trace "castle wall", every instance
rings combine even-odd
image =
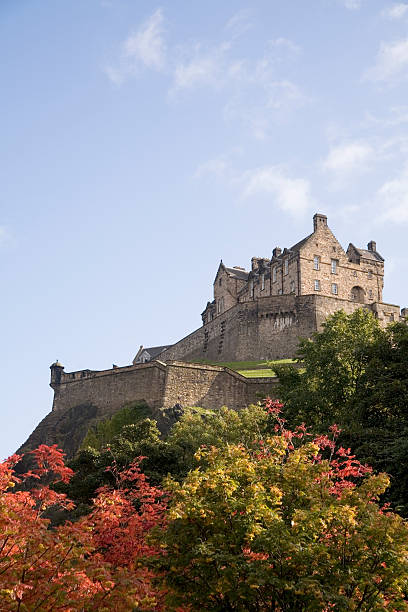
[[[87,370],[69,373],[64,372],[62,366],[52,366],[51,373],[54,396],[53,410],[41,422],[18,451],[23,452],[34,449],[41,444],[58,444],[70,458],[74,456],[81,444],[90,426],[100,420],[112,415],[128,403],[144,400],[152,410],[152,417],[157,418],[164,431],[169,425],[160,408],[171,408],[178,403],[183,407],[198,406],[209,409],[216,409],[225,405],[233,409],[239,409],[258,401],[260,394],[276,397],[277,378],[247,379],[232,370],[218,366],[183,363],[182,362],[164,363],[156,361],[145,364],[141,364],[97,372]]]
[[[295,356],[300,338],[310,337],[314,332],[320,330],[324,321],[328,316],[341,309],[349,314],[361,307],[370,309],[376,314],[381,324],[386,324],[393,320],[399,320],[399,306],[378,303],[370,304],[362,304],[332,296],[314,294],[298,296],[291,295],[271,296],[238,304],[169,348],[160,355],[161,360],[206,360],[223,362],[291,358]]]
[[[218,408],[224,405],[237,409],[241,408],[256,400],[257,394],[276,385],[276,378],[248,379],[225,367],[178,362],[164,363],[155,361],[145,364],[141,364],[97,372],[87,371],[68,373],[62,372],[60,383],[52,384],[55,393],[53,407],[54,412],[65,411],[80,405],[97,405],[99,418],[113,414],[127,403],[144,400],[154,410],[173,407],[177,402],[183,406],[198,406],[206,408]]]
[[[53,411],[66,410],[77,405],[94,405],[99,407],[98,417],[102,418],[113,414],[126,404],[130,402],[145,400],[152,408],[159,408],[164,394],[164,388],[166,377],[166,367],[156,362],[151,363],[112,369],[99,372],[85,371],[69,373],[62,373],[61,382],[53,385],[54,393]]]

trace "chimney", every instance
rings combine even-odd
[[[368,250],[371,251],[376,251],[376,242],[374,241],[370,241],[367,246]]]
[[[276,247],[274,248],[272,253],[273,257],[279,257],[281,255],[282,249],[278,247]]]
[[[323,227],[327,227],[327,216],[319,213],[316,213],[313,218],[314,233],[315,232],[320,228]]]

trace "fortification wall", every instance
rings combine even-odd
[[[224,405],[234,409],[239,409],[259,400],[259,394],[276,396],[277,378],[248,379],[225,367],[177,362],[165,363],[156,361],[148,363],[101,371],[86,370],[77,372],[65,373],[62,366],[54,364],[51,368],[51,385],[54,390],[53,410],[41,422],[18,451],[23,452],[35,448],[40,444],[56,444],[64,450],[69,458],[74,456],[91,425],[102,419],[112,415],[128,403],[143,400],[148,404],[159,424],[165,431],[169,421],[159,409],[172,407],[178,403],[183,407],[196,406],[211,409],[217,409]]]
[[[380,304],[363,304],[336,297],[314,294],[300,296],[288,295],[263,297],[237,304],[212,321],[204,325],[162,353],[159,359],[168,360],[184,360],[237,361],[277,359],[294,357],[300,338],[309,337],[315,332],[321,329],[323,323],[328,316],[341,309],[348,314],[361,307],[373,310],[383,325],[399,318],[399,307],[394,305]]]

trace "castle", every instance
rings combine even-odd
[[[208,302],[202,314],[202,326],[174,345],[139,349],[132,365],[100,371],[85,370],[67,373],[58,361],[51,366],[51,386],[54,391],[52,412],[45,417],[20,450],[32,449],[41,443],[58,444],[71,456],[75,453],[91,424],[116,412],[125,405],[137,401],[144,401],[151,407],[153,417],[160,418],[161,410],[177,405],[218,408],[224,405],[237,409],[256,401],[260,394],[274,396],[277,378],[247,378],[228,368],[215,364],[221,362],[287,358],[295,355],[300,337],[309,337],[320,329],[327,316],[341,309],[348,313],[362,307],[372,311],[382,325],[405,318],[408,311],[395,305],[382,302],[384,260],[378,252],[374,241],[369,242],[365,250],[351,244],[344,250],[328,226],[326,215],[315,214],[313,218],[313,232],[290,248],[273,248],[272,258],[253,257],[250,272],[238,267],[226,267],[221,261],[215,278],[213,301]]]
[[[218,361],[222,362],[252,360],[289,358],[294,356],[300,337],[310,337],[312,333],[319,330],[326,317],[340,309],[349,313],[360,307],[371,310],[383,325],[400,319],[400,306],[382,303],[382,292],[384,281],[384,260],[378,252],[374,241],[369,242],[366,249],[357,248],[351,242],[345,251],[328,226],[326,215],[316,213],[313,218],[313,233],[288,249],[273,248],[272,258],[252,257],[250,272],[238,267],[226,267],[221,261],[214,282],[214,300],[208,303],[202,314],[203,326],[188,336],[162,352],[158,357],[165,361],[174,359]]]

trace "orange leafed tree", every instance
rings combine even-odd
[[[52,483],[69,480],[73,472],[64,465],[63,454],[56,446],[41,446],[33,452],[36,467],[19,478],[13,469],[22,457],[14,455],[0,465],[0,610],[33,611],[113,610],[122,611],[137,609],[162,610],[165,592],[156,590],[152,585],[153,574],[141,561],[144,556],[151,557],[160,554],[160,549],[147,545],[146,536],[152,527],[163,524],[166,502],[163,492],[149,484],[139,468],[139,461],[134,462],[123,474],[113,470],[117,479],[117,490],[105,488],[99,491],[91,514],[75,523],[67,523],[55,529],[50,529],[50,521],[43,515],[53,505],[68,509],[72,508],[72,502],[49,487]],[[21,485],[29,485],[24,491]]]

